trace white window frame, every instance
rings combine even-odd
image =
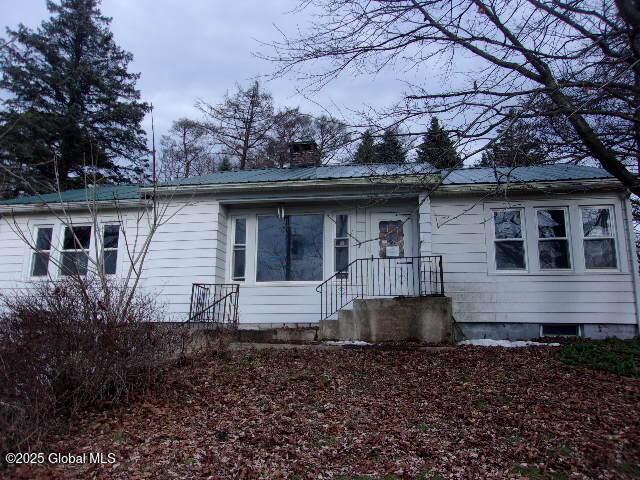
[[[101,224],[100,252],[99,251],[100,259],[99,265],[103,270],[102,274],[113,276],[118,274],[120,260],[121,256],[120,252],[121,238],[123,237],[122,233],[123,227],[121,223],[117,222],[105,222]],[[118,242],[117,247],[113,247],[105,248],[104,239],[105,228],[108,226],[118,226]],[[116,271],[112,274],[104,272],[104,255],[105,251],[116,251]]]
[[[252,280],[256,286],[277,286],[306,285],[317,285],[323,281],[326,277],[326,257],[327,253],[326,242],[327,231],[326,222],[326,212],[322,210],[319,211],[309,210],[286,209],[285,216],[296,215],[294,216],[311,215],[317,215],[321,216],[323,220],[322,249],[322,279],[306,281],[292,280],[262,281],[258,281],[257,277],[258,273],[258,260],[259,246],[258,242],[260,217],[265,217],[274,216],[275,213],[264,212],[255,214],[254,245],[253,263],[254,267]]]
[[[46,279],[55,277],[51,270],[51,265],[54,265],[53,271],[56,271],[56,263],[53,255],[55,252],[55,225],[51,224],[38,224],[34,226],[36,235],[35,234],[34,243],[37,248],[37,240],[40,229],[51,228],[51,238],[49,248],[49,250],[29,249],[27,276],[30,280]],[[47,273],[44,275],[39,275],[37,276],[33,275],[33,271],[35,264],[35,258],[37,254],[43,252],[49,254],[49,259],[47,265]]]
[[[570,210],[568,206],[557,206],[541,206],[533,208],[534,216],[534,225],[536,241],[536,255],[535,262],[540,273],[566,272],[570,272],[574,271],[575,265],[573,251],[573,244],[571,234]],[[542,268],[540,264],[540,254],[539,245],[541,241],[548,241],[551,240],[564,240],[567,242],[569,259],[569,268]],[[544,211],[546,210],[561,210],[564,212],[565,228],[565,237],[541,238],[539,233],[538,214],[539,211]]]
[[[333,257],[332,262],[332,269],[334,274],[339,272],[336,267],[337,255],[336,253],[338,248],[347,248],[347,259],[348,257],[347,265],[350,263],[351,259],[350,230],[351,226],[351,219],[349,214],[345,212],[338,212],[333,215],[333,249],[332,253]],[[345,216],[347,219],[347,237],[337,237],[338,225],[338,216]],[[337,245],[338,240],[346,240],[347,242],[346,247]]]
[[[56,277],[61,278],[69,277],[72,276],[62,273],[63,257],[65,252],[86,252],[88,257],[87,264],[87,272],[81,276],[85,276],[92,272],[92,258],[95,258],[95,239],[94,224],[84,222],[76,224],[72,223],[68,224],[62,223],[60,227],[60,234],[58,240],[59,245],[58,252],[58,261]],[[64,243],[65,233],[67,228],[75,228],[78,227],[90,227],[90,240],[88,249],[64,249]]]
[[[231,216],[231,237],[230,235],[231,260],[229,273],[229,277],[232,282],[242,283],[242,284],[246,283],[248,275],[248,263],[247,240],[249,233],[248,229],[249,221],[247,216]],[[235,278],[234,277],[235,253],[237,248],[241,248],[245,251],[244,274],[243,279]],[[245,244],[236,244],[236,228],[237,220],[241,220],[241,219],[245,221]]]
[[[514,274],[529,274],[530,264],[528,253],[526,209],[524,206],[518,206],[516,207],[507,207],[503,208],[495,207],[490,207],[491,239],[491,244],[490,253],[491,257],[492,273],[513,275]],[[524,269],[500,269],[497,267],[495,243],[505,241],[520,241],[523,243],[525,267]],[[495,212],[506,212],[508,211],[519,211],[521,220],[521,239],[516,238],[498,239],[496,237]]]
[[[597,273],[601,272],[605,273],[612,272],[616,272],[620,271],[621,259],[621,255],[617,232],[616,211],[614,205],[586,205],[578,204],[579,228],[581,235],[581,240],[582,260],[585,272],[592,273]],[[612,239],[615,248],[616,262],[616,267],[600,268],[591,268],[587,267],[586,258],[586,252],[584,246],[586,241],[599,239]],[[589,237],[585,237],[583,219],[582,213],[584,209],[605,209],[609,210],[610,227],[611,235],[609,236]]]

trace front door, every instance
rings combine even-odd
[[[373,296],[411,296],[418,295],[419,285],[419,260],[413,256],[413,227],[410,214],[388,213],[374,213],[371,218],[372,224],[372,235],[374,239],[371,243],[372,269],[369,279],[370,283],[369,290]]]

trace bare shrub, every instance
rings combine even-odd
[[[163,315],[153,296],[136,292],[127,311],[122,313],[122,302],[132,294],[126,285],[96,277],[88,277],[38,283],[34,288],[2,297],[3,309],[0,318],[0,452],[24,450],[36,446],[41,436],[59,419],[71,416],[84,408],[109,406],[126,401],[132,393],[146,389],[156,381],[161,372],[159,365],[177,356],[183,343],[183,329],[162,327],[152,323]]]

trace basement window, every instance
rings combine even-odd
[[[544,337],[572,336],[580,336],[580,330],[579,325],[573,324],[543,324],[541,328],[541,336]]]

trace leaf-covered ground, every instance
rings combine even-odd
[[[460,347],[446,351],[302,350],[238,351],[198,360],[168,372],[166,381],[158,393],[118,409],[88,415],[49,443],[50,452],[115,452],[117,464],[76,467],[42,466],[10,470],[10,475],[27,477],[132,478],[436,478],[483,479],[525,478],[542,479],[585,478],[619,479],[640,477],[640,380],[560,364],[557,349],[543,348],[512,349]]]

